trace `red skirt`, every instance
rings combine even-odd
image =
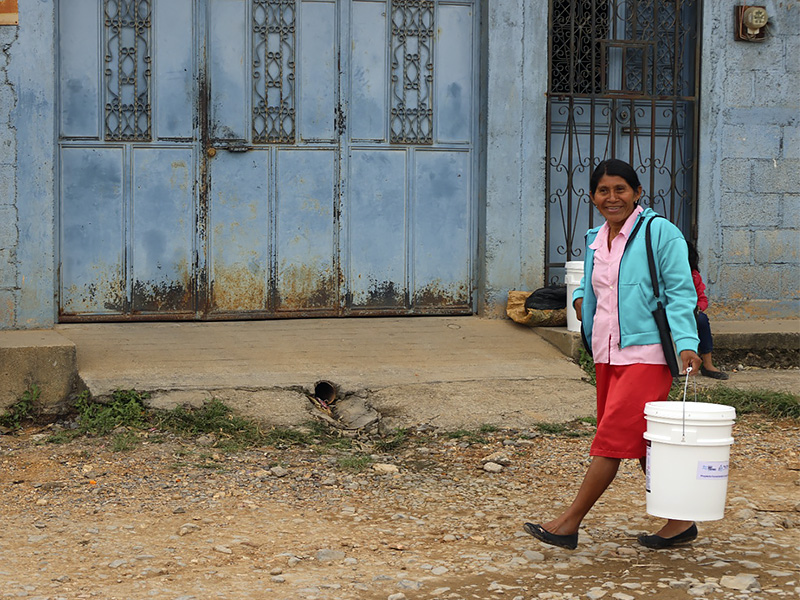
[[[618,365],[600,363],[595,364],[597,388],[597,430],[589,452],[591,456],[638,459],[646,455],[646,447],[643,435],[646,430],[646,421],[644,415],[644,407],[647,402],[667,400],[672,383],[672,377],[667,365],[640,364]]]

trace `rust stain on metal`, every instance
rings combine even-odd
[[[214,310],[223,311],[257,311],[266,309],[266,274],[263,268],[259,267],[255,269],[237,265],[237,266],[218,268],[214,268],[214,279],[211,286],[212,292],[212,305]]]
[[[71,285],[64,290],[60,304],[59,315],[64,316],[92,312],[97,312],[103,309],[117,313],[125,313],[128,307],[125,281],[120,275],[121,270],[120,266],[96,265],[91,268],[96,277],[94,281],[82,285],[76,284]]]
[[[407,294],[401,289],[399,289],[396,283],[391,281],[378,282],[373,280],[367,293],[367,297],[364,303],[365,307],[403,307],[407,302]]]
[[[414,295],[413,302],[415,306],[438,306],[443,307],[463,305],[468,304],[469,293],[468,286],[464,284],[459,285],[454,288],[445,287],[437,283],[431,283],[426,286],[416,291]]]
[[[336,304],[337,294],[336,277],[326,269],[320,269],[307,265],[294,265],[280,271],[279,308],[284,309],[328,308]]]
[[[175,266],[176,280],[170,281],[134,281],[132,289],[132,306],[133,312],[190,311],[193,307],[193,292],[194,286],[189,267],[186,261],[182,260]]]
[[[198,104],[197,117],[199,121],[200,139],[199,164],[200,168],[197,192],[198,203],[197,210],[197,223],[196,228],[198,248],[195,252],[193,264],[193,271],[197,274],[195,287],[196,295],[195,307],[199,315],[209,313],[211,292],[205,266],[207,262],[205,254],[208,237],[210,179],[206,149],[210,147],[209,122],[210,87],[207,83],[206,73],[200,72],[198,86]],[[205,55],[201,62],[205,65]]]

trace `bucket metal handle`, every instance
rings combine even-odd
[[[687,391],[689,379],[689,374],[692,370],[692,366],[687,366],[686,373],[684,385],[682,405],[682,432],[681,443],[685,442],[685,421],[686,401]],[[695,400],[696,402],[697,390],[697,385],[694,381],[694,388]]]

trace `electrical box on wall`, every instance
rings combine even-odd
[[[765,6],[754,6],[742,5],[740,6],[735,6],[735,39],[741,41],[760,42],[766,38],[766,29],[768,22],[768,15]]]
[[[18,0],[0,0],[0,25],[18,25]]]

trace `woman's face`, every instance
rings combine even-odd
[[[595,193],[590,195],[592,201],[612,229],[619,230],[633,211],[635,204],[641,195],[642,187],[634,190],[623,177],[612,175],[603,175],[599,181]]]

